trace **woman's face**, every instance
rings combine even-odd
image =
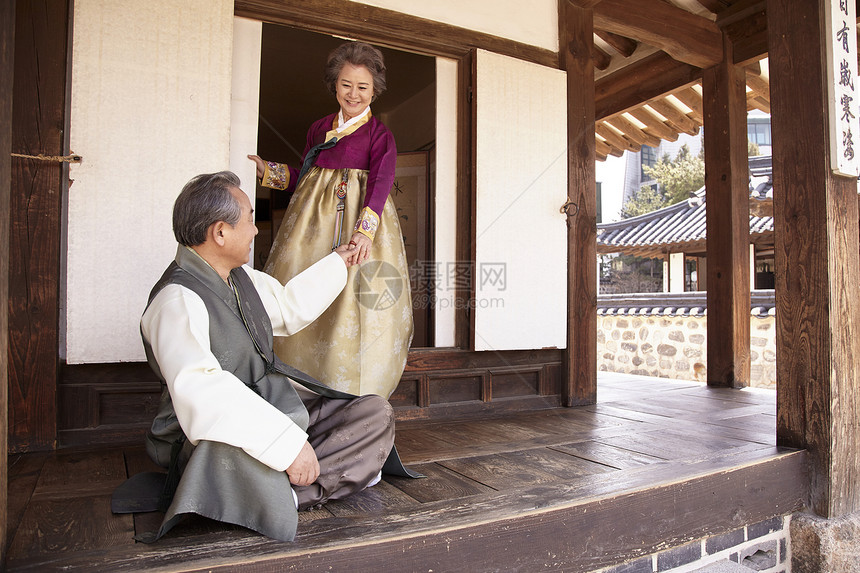
[[[373,78],[369,70],[364,66],[357,66],[345,62],[338,76],[336,91],[336,97],[344,116],[344,122],[364,111],[370,104],[373,97]]]

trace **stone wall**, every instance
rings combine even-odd
[[[687,293],[679,300],[666,300],[667,292],[649,295],[628,295],[625,300],[600,297],[597,326],[597,366],[599,371],[614,372],[699,381],[705,382],[707,369],[707,319],[703,296],[693,297],[698,293]],[[776,389],[775,309],[768,301],[773,299],[760,295],[754,299],[754,306],[750,315],[751,387]]]
[[[707,356],[707,320],[705,316],[604,316],[598,317],[597,345],[598,351],[597,363],[599,371],[606,371],[689,380],[706,381]],[[751,316],[751,386],[772,389],[776,389],[776,361],[774,331],[775,317],[767,315],[761,317]]]
[[[723,534],[695,540],[687,544],[667,549],[656,554],[644,556],[628,562],[601,570],[601,573],[654,573],[658,572],[675,573],[751,573],[755,571],[766,573],[788,573],[792,571],[792,541],[789,535],[789,528],[792,520],[792,516],[777,516],[763,522],[749,525]]]

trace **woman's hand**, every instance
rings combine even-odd
[[[256,166],[256,175],[257,179],[261,179],[265,172],[265,162],[259,156],[255,155],[248,155],[248,158],[254,162]]]
[[[351,259],[351,264],[359,264],[365,261],[369,256],[372,245],[371,239],[362,233],[356,232],[352,236],[349,245],[350,247],[354,247],[356,250]]]

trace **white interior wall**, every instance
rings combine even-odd
[[[477,152],[476,275],[475,337],[477,350],[497,350],[566,347],[567,289],[567,242],[566,219],[559,211],[567,196],[566,74],[562,71],[479,50],[477,56]]]
[[[135,2],[110,0],[75,0],[70,135],[72,148],[84,161],[70,167],[68,238],[67,287],[67,362],[74,363],[130,361],[144,359],[138,323],[150,289],[174,256],[176,245],[171,229],[171,205],[184,184],[196,174],[224,169],[229,160],[229,147],[233,4],[232,0],[152,0],[144,5]]]
[[[256,189],[256,168],[254,163],[247,158],[248,154],[257,154],[261,49],[262,45],[262,21],[236,17],[234,23],[232,58],[232,80],[229,169],[240,177],[242,188],[251,198],[253,205]]]
[[[353,0],[360,3],[379,7],[500,37],[535,46],[556,52],[558,48],[558,0],[470,0],[466,2],[459,0],[435,0],[427,2],[417,2],[413,0]]]

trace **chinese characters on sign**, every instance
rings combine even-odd
[[[831,168],[835,173],[857,178],[860,165],[860,121],[858,121],[858,95],[855,89],[857,70],[856,9],[854,0],[829,0],[828,6],[826,42],[828,70],[828,97],[829,107]]]

